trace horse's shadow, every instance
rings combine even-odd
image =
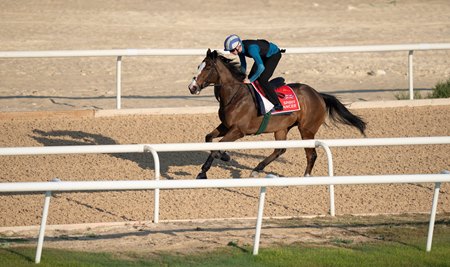
[[[45,131],[34,129],[33,134],[29,136],[45,146],[63,146],[86,145],[114,145],[119,144],[116,140],[100,134],[90,133],[82,131],[60,130]],[[187,177],[184,179],[194,179],[196,174],[183,171],[170,171],[170,166],[187,166],[198,165],[198,171],[200,171],[201,163],[202,165],[210,153],[202,151],[194,152],[162,152],[158,153],[160,164],[161,179],[175,179],[175,177]],[[236,178],[241,177],[247,177],[254,166],[247,166],[233,159],[233,156],[249,156],[248,154],[233,152],[231,161],[223,163],[220,159],[215,161],[215,165],[230,171],[232,177]],[[154,161],[153,157],[146,153],[113,153],[108,155],[121,159],[135,162],[141,169],[154,169]],[[258,157],[262,160],[264,156],[250,155],[253,157]]]

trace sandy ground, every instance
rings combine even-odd
[[[0,2],[0,50],[8,51],[39,50],[61,50],[173,48],[221,49],[225,36],[234,32],[245,38],[267,38],[282,47],[340,46],[450,42],[450,3],[446,0],[422,1],[418,0],[398,1],[332,1],[328,0],[314,1],[215,1],[206,3],[198,0],[182,1],[151,1],[137,0],[122,2],[106,0],[65,2],[20,0]],[[115,109],[115,58],[99,58],[7,59],[0,59],[0,111],[79,109]],[[285,77],[288,82],[304,82],[323,92],[330,92],[347,102],[395,99],[396,94],[406,93],[408,87],[407,66],[408,60],[406,52],[285,55],[274,75]],[[122,65],[122,108],[177,107],[208,106],[216,105],[212,90],[207,90],[200,96],[190,96],[186,87],[203,57],[199,56],[169,57],[124,57]],[[424,95],[438,82],[450,77],[450,50],[437,51],[416,51],[414,59],[414,86]]]
[[[0,3],[0,50],[67,50],[126,48],[206,48],[220,48],[226,34],[237,33],[246,38],[267,38],[284,47],[390,44],[450,42],[450,4],[446,1],[264,1],[263,5],[253,1],[217,1],[205,3],[201,1],[129,1],[125,2],[95,1],[58,2],[48,1],[8,1]],[[0,59],[0,111],[60,110],[65,109],[110,109],[115,107],[115,58],[57,58],[53,59]],[[130,116],[115,118],[0,120],[0,147],[100,144],[167,143],[202,142],[205,135],[219,123],[215,114],[197,115]],[[320,91],[332,93],[345,102],[394,99],[394,94],[407,88],[407,52],[383,53],[305,55],[285,55],[276,72],[290,81],[308,83]],[[47,181],[57,177],[64,181],[150,179],[154,176],[152,158],[142,154],[77,155],[0,157],[0,182]],[[207,90],[200,96],[189,96],[187,85],[203,57],[137,57],[123,59],[123,108],[131,108],[212,106],[217,105],[212,92]],[[384,148],[333,148],[336,175],[437,173],[450,167],[450,146],[404,146]],[[153,193],[149,191],[56,194],[52,199],[48,224],[152,221]],[[258,189],[168,190],[161,192],[161,220],[255,217],[257,209]],[[428,212],[431,204],[433,184],[341,186],[336,187],[336,214]],[[449,136],[449,106],[372,109],[353,110],[368,121],[367,137]],[[204,248],[240,239],[236,236],[219,240],[218,233],[239,223],[231,221],[224,223],[185,224],[186,233],[201,233],[196,227],[213,229],[200,238],[174,230],[184,224],[159,226],[133,224],[126,234],[104,234],[117,242],[146,236],[145,244],[156,244],[169,249],[182,250],[190,246]],[[265,216],[288,216],[325,215],[328,211],[328,195],[326,187],[269,188],[266,198]],[[0,195],[0,227],[36,225],[40,223],[43,201],[43,195]],[[425,93],[439,81],[448,78],[450,73],[450,51],[415,52],[415,86]],[[184,153],[161,153],[162,179],[189,179],[195,177],[207,156],[206,152]],[[269,150],[231,151],[231,163],[216,162],[209,173],[210,179],[247,177],[254,166],[269,154]],[[282,176],[298,176],[303,173],[306,163],[303,150],[289,150],[284,156],[266,168],[266,172]],[[355,130],[341,126],[321,128],[316,138],[360,138]],[[439,204],[439,213],[450,212],[450,188],[444,184]],[[326,158],[320,149],[314,175],[327,175]],[[243,138],[247,141],[272,140],[271,135]],[[76,241],[67,246],[90,248],[87,243]],[[272,234],[271,241],[284,239],[286,234]],[[292,129],[289,140],[300,139],[299,133]],[[194,245],[189,240],[206,240]],[[106,246],[94,245],[96,250],[102,250]],[[241,227],[251,229],[244,222]]]
[[[124,224],[97,224],[61,226],[47,226],[44,248],[51,248],[103,252],[111,252],[122,258],[133,258],[137,255],[158,255],[162,253],[190,254],[231,247],[241,250],[250,254],[253,250],[256,220],[231,219],[223,221],[206,220],[151,223],[147,222],[135,222]],[[299,244],[313,246],[335,246],[344,247],[348,244],[355,245],[364,242],[395,242],[398,232],[406,228],[423,240],[422,245],[416,247],[418,251],[425,251],[426,235],[424,230],[428,226],[429,214],[407,214],[395,215],[390,215],[362,216],[349,215],[334,217],[296,218],[284,219],[264,219],[261,231],[260,248],[272,247],[282,245]],[[37,240],[37,229],[17,229],[2,232],[1,246],[6,247],[19,245],[24,246],[35,247]],[[449,213],[436,215],[436,228],[448,225],[449,217]],[[45,249],[43,255],[43,263],[46,259]]]
[[[0,147],[65,145],[167,143],[203,142],[205,134],[218,125],[217,114],[200,114],[196,115],[159,115],[115,117],[110,118],[7,120],[1,120]],[[36,181],[48,181],[56,177],[64,181],[99,180],[131,180],[154,179],[154,165],[150,154],[124,154],[51,155],[31,156],[0,156],[1,165],[0,176],[3,182]],[[333,148],[335,175],[398,174],[437,173],[450,167],[449,145],[420,146]],[[49,224],[127,221],[143,221],[152,219],[153,193],[145,191],[127,192],[74,193],[57,195],[53,198]],[[255,216],[259,189],[242,189],[208,189],[165,191],[161,192],[161,219],[199,219]],[[400,212],[423,212],[429,209],[429,201],[412,201],[431,198],[432,186],[404,185],[338,187],[336,191],[337,214]],[[425,107],[366,110],[356,110],[368,123],[367,137],[447,136],[450,131],[448,120],[450,106],[429,106]],[[267,198],[267,216],[295,216],[328,213],[327,187],[270,188]],[[42,195],[14,196],[2,195],[0,199],[0,226],[39,225],[43,199]],[[207,156],[207,152],[167,152],[160,155],[162,179],[194,179]],[[241,150],[230,152],[232,159],[229,163],[216,161],[209,172],[210,179],[249,177],[252,169],[272,150]],[[264,170],[268,172],[280,176],[302,176],[306,164],[305,151],[292,149]],[[320,129],[316,137],[320,139],[349,138],[361,138],[357,131],[345,126],[335,127],[331,126]],[[327,176],[327,166],[325,152],[318,149],[318,159],[313,174],[319,176]],[[272,133],[259,136],[243,138],[247,141],[273,140]],[[443,193],[441,210],[450,211],[448,195]],[[293,129],[288,136],[289,140],[301,139],[297,130]]]
[[[153,212],[153,192],[147,191],[76,193],[57,194],[52,198],[48,223],[52,225],[109,222],[122,222],[130,225],[111,229],[87,227],[72,232],[61,226],[50,234],[56,243],[49,246],[64,247],[77,249],[114,250],[107,240],[126,242],[128,249],[144,249],[143,242],[150,245],[146,249],[183,251],[192,246],[193,250],[223,246],[236,239],[241,243],[251,243],[254,221],[235,220],[222,222],[200,221],[215,218],[239,218],[256,216],[259,189],[255,188],[235,189],[162,190],[160,220],[201,220],[191,223],[165,223],[158,225],[138,222],[151,221]],[[219,122],[215,114],[195,115],[157,115],[102,118],[17,119],[1,120],[0,147],[33,146],[107,144],[203,142],[204,135]],[[153,161],[149,155],[139,154],[103,154],[89,155],[0,156],[0,176],[2,182],[37,181],[48,181],[56,177],[64,181],[101,180],[129,180],[150,179],[154,176]],[[418,146],[339,148],[333,149],[335,175],[394,174],[415,174],[438,173],[444,169],[450,169],[450,146],[446,145]],[[433,184],[335,186],[336,210],[337,215],[377,213],[429,213],[433,191]],[[447,136],[450,131],[448,120],[450,106],[427,106],[410,108],[360,109],[353,111],[368,121],[367,137]],[[328,213],[328,192],[325,186],[308,187],[288,187],[267,189],[265,215],[269,217],[324,215]],[[39,225],[41,217],[44,195],[0,195],[0,227]],[[162,179],[191,179],[195,177],[207,156],[206,152],[160,153]],[[230,163],[216,162],[209,173],[210,179],[248,177],[252,168],[268,154],[271,150],[244,150],[230,152],[232,159]],[[278,160],[266,168],[266,172],[281,176],[302,176],[306,163],[303,150],[291,149]],[[266,225],[267,244],[284,240],[289,243],[297,237],[308,238],[310,229],[298,228],[300,232],[281,230],[280,223]],[[356,130],[342,126],[338,128],[330,125],[321,129],[316,137],[321,139],[350,138],[360,137]],[[448,184],[443,184],[437,210],[441,213],[450,213],[450,188]],[[314,175],[321,176],[327,175],[326,155],[319,149]],[[324,233],[321,239],[332,236],[326,232],[348,234],[347,230],[339,231],[332,227],[328,229],[320,228]],[[1,235],[15,238],[28,235],[17,231],[5,230]],[[272,140],[271,133],[260,136],[243,138],[247,141]],[[290,140],[300,139],[299,133],[293,129],[289,136]],[[28,234],[37,232],[37,228],[33,228]],[[277,229],[273,233],[270,225]]]

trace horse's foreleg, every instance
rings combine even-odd
[[[205,142],[212,142],[214,138],[221,137],[225,135],[229,130],[226,126],[221,123],[219,126],[210,133],[205,136]],[[214,158],[219,158],[224,161],[228,161],[230,160],[230,156],[224,151],[212,151],[211,156]]]
[[[214,159],[214,157],[210,154],[207,159],[206,162],[202,165],[201,172],[197,175],[196,179],[207,179],[207,177],[206,173],[210,168]]]
[[[245,136],[243,132],[238,128],[237,127],[233,127],[227,131],[223,137],[219,142],[232,142]],[[230,160],[230,156],[224,151],[212,151],[211,154],[213,157],[218,158],[219,158],[224,161],[228,161]]]
[[[207,177],[206,173],[210,168],[215,158],[221,157],[223,160],[227,160],[227,157],[229,158],[228,154],[217,151],[212,151],[208,157],[206,161],[202,166],[201,171],[197,176],[197,179],[207,179]],[[217,127],[211,132],[205,136],[205,142],[212,142],[214,138],[220,137],[225,135],[228,131],[227,127],[221,123],[218,127]]]
[[[213,151],[212,151],[207,160],[202,167],[202,172],[198,174],[197,179],[207,179],[207,177],[206,173],[210,168],[214,159],[220,156],[222,160],[224,156],[224,155],[230,157],[225,152]],[[227,131],[223,138],[219,141],[222,142],[231,142],[243,137],[244,133],[237,128],[236,127]]]
[[[212,142],[214,138],[221,137],[225,135],[228,131],[229,130],[226,126],[221,123],[219,126],[218,126],[211,132],[205,136],[205,142]]]
[[[273,153],[267,157],[254,168],[251,175],[254,177],[258,177],[259,173],[260,172],[269,164],[287,151],[284,148],[282,149],[275,149]],[[276,131],[274,135],[276,140],[286,140],[288,130],[286,129],[287,130]]]

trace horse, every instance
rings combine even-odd
[[[204,137],[206,142],[212,142],[214,138],[222,137],[221,142],[233,142],[247,135],[255,135],[260,128],[263,118],[258,112],[252,93],[244,82],[246,74],[241,71],[238,63],[219,54],[217,50],[212,51],[208,49],[205,58],[198,67],[196,75],[188,86],[191,94],[200,94],[201,90],[213,84],[216,98],[219,102],[219,109],[218,114],[221,124]],[[294,91],[299,101],[301,109],[288,114],[272,115],[263,133],[274,133],[275,140],[286,140],[288,132],[291,128],[297,126],[303,140],[314,139],[320,127],[328,116],[334,124],[338,122],[357,128],[361,134],[365,136],[366,122],[360,117],[351,113],[336,97],[324,93],[320,93],[308,85],[299,83],[288,84]],[[201,172],[197,175],[197,179],[207,179],[207,172],[216,158],[225,161],[230,161],[230,156],[224,151],[212,151],[201,168]],[[257,177],[266,166],[286,152],[286,149],[275,149],[272,153],[257,165],[252,171],[252,176]],[[304,176],[310,176],[317,157],[316,148],[305,148],[307,163]]]

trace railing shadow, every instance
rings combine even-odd
[[[399,236],[395,235],[388,231],[381,232],[372,230],[385,228],[392,229],[426,229],[430,222],[426,220],[395,222],[361,222],[357,223],[335,222],[305,222],[299,221],[295,223],[287,221],[277,223],[276,220],[272,220],[262,227],[263,231],[269,231],[285,229],[302,230],[305,235],[314,236],[319,239],[328,239],[330,238],[309,230],[320,229],[333,228],[341,231],[346,238],[363,237],[368,240],[374,242],[384,242],[395,243],[412,248],[418,251],[424,249],[418,245],[410,243]],[[59,235],[49,236],[45,238],[45,242],[60,242],[65,241],[69,242],[78,241],[89,241],[100,240],[107,241],[118,240],[122,238],[135,237],[147,237],[152,235],[161,234],[167,235],[167,238],[181,236],[189,236],[185,238],[196,238],[188,233],[197,232],[204,232],[206,236],[209,233],[221,233],[229,231],[244,235],[246,231],[252,231],[256,228],[250,226],[237,224],[233,226],[211,226],[199,227],[198,225],[188,226],[183,226],[176,229],[152,228],[150,229],[144,225],[140,226],[136,226],[133,230],[117,233],[106,232],[102,233],[97,233],[95,228],[72,234],[65,232]],[[38,242],[36,237],[0,237],[0,242],[15,244],[26,244]],[[435,222],[436,226],[448,227],[450,223],[449,219],[440,219]],[[31,260],[28,256],[15,253],[18,255]],[[227,244],[230,246],[236,246],[233,244]],[[382,236],[384,232],[386,236]],[[241,249],[241,247],[236,248]]]
[[[110,137],[99,134],[91,133],[82,131],[60,130],[45,131],[34,129],[33,134],[29,136],[45,146],[64,146],[87,145],[116,145],[120,143]],[[195,151],[193,152],[162,152],[158,153],[160,161],[160,168],[161,178],[166,179],[175,179],[174,175],[181,176],[185,176],[189,179],[193,179],[195,174],[184,172],[176,172],[174,173],[169,171],[170,166],[187,166],[198,165],[198,172],[210,153],[203,151]],[[232,159],[228,162],[224,162],[220,160],[215,160],[212,166],[218,166],[231,172],[231,177],[248,177],[254,166],[248,166],[233,159],[233,156],[249,156],[248,154],[236,152],[232,152]],[[154,169],[154,160],[150,153],[113,153],[109,156],[134,162],[142,169]],[[266,156],[250,155],[263,161]]]
[[[26,252],[23,253],[19,252],[12,248],[4,248],[0,247],[0,249],[5,251],[11,254],[13,254],[26,261],[30,263],[34,263],[34,259],[30,256],[26,255]],[[23,242],[23,241],[18,239],[17,240],[21,241],[22,244]],[[2,241],[1,238],[0,241]],[[10,241],[7,239],[6,239],[6,240]]]
[[[58,146],[93,145],[114,145],[119,144],[116,140],[104,135],[81,131],[63,130],[42,131],[34,128],[33,135],[29,136],[45,146]],[[200,151],[198,152],[162,152],[158,153],[160,164],[161,179],[174,179],[180,176],[187,177],[184,179],[194,179],[197,174],[185,172],[169,172],[170,166],[187,166],[198,165],[198,171],[200,171],[201,166],[209,155],[209,152]],[[154,170],[154,160],[151,153],[110,153],[109,156],[134,162],[142,169],[147,169]],[[245,177],[249,175],[254,166],[248,166],[240,163],[233,159],[227,163],[216,159],[214,164],[231,172],[231,177]],[[78,205],[82,205],[90,209],[95,210],[112,215],[120,216],[114,212],[101,209],[79,200],[66,197],[67,201],[70,201]],[[236,190],[231,190],[227,189],[231,192],[240,195],[244,194]],[[131,221],[132,219],[121,215],[122,220]],[[243,153],[236,153],[235,156],[250,156]],[[258,156],[252,155],[252,157],[260,157],[262,161],[265,156]],[[148,179],[153,179],[153,177],[148,177]]]

